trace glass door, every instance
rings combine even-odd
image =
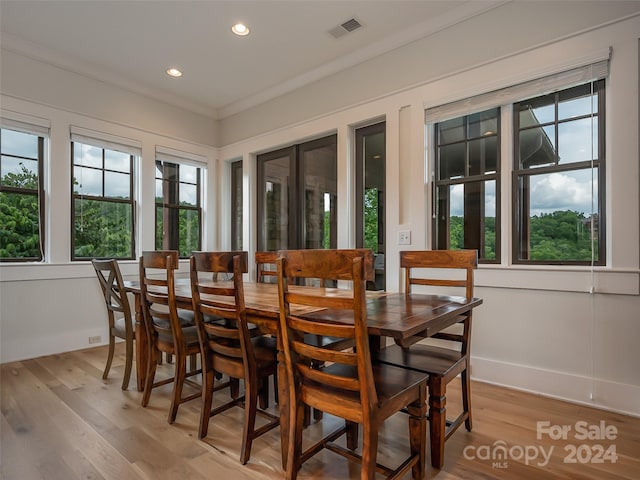
[[[356,244],[358,248],[371,248],[375,255],[375,281],[368,283],[367,288],[373,290],[385,290],[385,182],[386,184],[385,165],[386,138],[385,136],[386,122],[372,125],[355,130],[356,146]]]

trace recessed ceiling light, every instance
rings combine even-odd
[[[231,29],[234,34],[241,36],[245,36],[249,34],[250,33],[250,29],[245,25],[241,23],[236,23],[238,24],[233,25]]]
[[[169,76],[176,77],[180,77],[183,75],[181,71],[175,68],[170,68],[166,70],[166,72]]]

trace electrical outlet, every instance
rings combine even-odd
[[[411,232],[409,231],[399,231],[398,234],[398,244],[401,245],[410,245],[411,243]]]
[[[88,343],[91,344],[101,343],[102,341],[102,337],[99,335],[95,336],[89,336],[88,339]]]

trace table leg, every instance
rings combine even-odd
[[[141,294],[135,294],[135,332],[136,368],[137,390],[141,392],[145,389],[144,388],[147,370],[148,356],[148,342],[145,329],[143,323],[143,318],[141,298]]]
[[[430,379],[429,388],[429,415],[430,437],[431,461],[432,466],[438,469],[442,468],[444,461],[444,447],[446,432],[446,384],[438,377],[434,377]]]

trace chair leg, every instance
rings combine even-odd
[[[378,443],[378,425],[374,422],[365,422],[362,427],[363,431],[363,442],[362,459],[360,480],[374,480],[376,471],[376,466]]]
[[[258,401],[257,382],[245,382],[245,396],[244,419],[243,434],[240,460],[243,465],[247,463],[250,457],[252,444],[253,440],[256,415]],[[267,377],[264,379],[268,381]]]
[[[259,404],[261,409],[266,409],[269,405],[269,377],[263,377],[261,380],[261,385],[257,395],[259,399]]]
[[[157,351],[153,345],[149,345],[149,352],[147,370],[144,389],[141,404],[144,408],[148,405],[150,397],[154,382],[158,359],[157,357],[160,356]]]
[[[465,412],[467,416],[465,420],[465,426],[468,432],[472,430],[471,402],[471,391],[470,380],[467,368],[461,372],[461,379],[463,411]]]
[[[215,375],[213,369],[208,365],[211,365],[209,357],[203,360],[202,403],[198,433],[200,439],[207,437],[209,423],[211,415],[213,393],[215,381]]]
[[[186,377],[186,357],[182,354],[176,354],[173,392],[171,405],[168,418],[168,423],[173,424],[177,415],[178,408],[181,402],[183,385]]]
[[[133,339],[126,339],[125,342],[126,354],[124,375],[122,385],[122,390],[127,390],[130,380],[132,368],[133,358],[134,353],[133,348],[134,347],[133,343]]]
[[[103,374],[102,378],[107,379],[109,371],[110,370],[114,354],[115,343],[115,339],[111,332],[109,334],[109,345],[107,361]]]
[[[285,476],[285,480],[296,480],[298,471],[300,468],[300,461],[302,450],[302,434],[304,427],[304,415],[305,405],[301,404],[293,405],[290,407],[290,413],[293,413],[293,418],[290,418],[289,433],[289,438],[286,461]]]
[[[430,435],[431,463],[434,468],[442,468],[444,461],[444,444],[446,436],[446,384],[441,377],[433,376],[429,380],[429,413]]]

